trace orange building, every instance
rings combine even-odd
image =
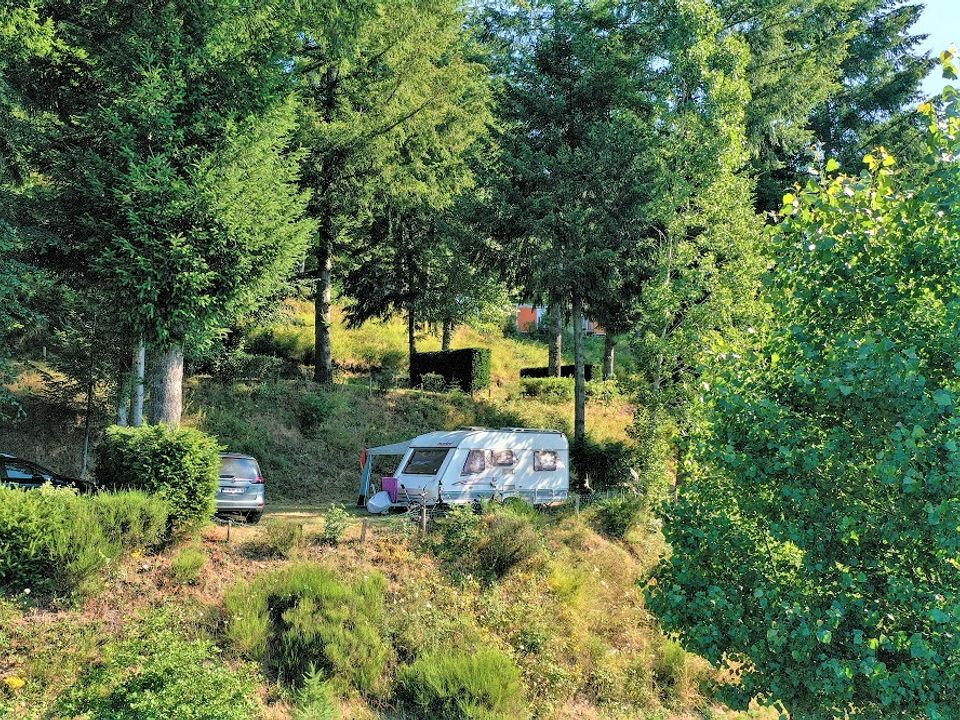
[[[546,314],[546,309],[541,307],[526,304],[516,306],[516,326],[518,331],[522,333],[530,333],[535,332],[543,321]],[[583,329],[587,335],[605,335],[605,330],[597,323],[590,319],[585,319]]]

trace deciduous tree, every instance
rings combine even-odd
[[[768,298],[774,311],[771,329],[750,348],[723,352],[705,390],[706,420],[695,472],[668,513],[666,533],[673,552],[661,567],[651,603],[668,629],[680,631],[691,649],[715,662],[742,661],[742,684],[732,691],[742,705],[756,696],[782,701],[794,718],[858,717],[949,718],[960,712],[960,635],[960,571],[956,562],[960,533],[960,363],[960,219],[955,211],[960,204],[960,94],[948,87],[940,116],[926,104],[929,127],[924,167],[898,173],[895,159],[881,149],[865,156],[867,171],[860,175],[837,174],[838,162],[827,162],[827,177],[783,198],[783,221],[771,234],[775,265],[769,276]],[[953,57],[944,56],[947,72],[957,77]]]

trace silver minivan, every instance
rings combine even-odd
[[[257,523],[262,516],[265,503],[265,481],[256,459],[252,456],[234,453],[220,453],[221,465],[218,491],[216,497],[216,510],[218,514],[241,514],[248,523]]]

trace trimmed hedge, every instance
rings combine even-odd
[[[214,513],[220,466],[219,447],[215,438],[193,428],[170,428],[164,425],[146,425],[137,428],[113,426],[107,429],[103,440],[97,450],[96,478],[99,486],[110,489],[138,489],[158,495],[168,503],[170,510],[170,522],[175,527],[197,522],[206,522]]]
[[[448,386],[457,386],[466,393],[474,393],[489,387],[491,375],[491,352],[489,348],[469,348],[460,350],[414,353],[410,360],[410,379],[413,386],[424,385],[426,375],[440,375]],[[427,382],[434,384],[432,379],[428,377]]]
[[[548,378],[553,376],[549,367],[531,367],[520,369],[520,378]],[[571,378],[575,377],[575,365],[561,365],[561,378]],[[584,373],[585,381],[591,381],[593,378],[593,364],[584,364]]]

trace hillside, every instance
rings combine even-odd
[[[489,392],[472,397],[460,392],[442,393],[392,387],[397,378],[374,373],[371,368],[393,367],[398,376],[405,372],[406,335],[402,321],[394,321],[368,324],[354,330],[336,323],[335,346],[341,364],[352,369],[341,373],[337,384],[327,390],[307,380],[307,367],[296,373],[254,370],[261,377],[237,377],[229,381],[214,380],[210,375],[196,375],[187,381],[184,423],[213,433],[228,450],[253,454],[260,460],[269,484],[269,501],[284,506],[352,502],[359,476],[358,459],[362,448],[395,442],[435,429],[451,429],[466,425],[553,427],[571,432],[572,403],[521,395],[519,368],[546,364],[546,348],[541,342],[463,327],[455,335],[453,347],[483,346],[492,349],[492,386]],[[0,450],[19,454],[67,474],[78,475],[82,464],[83,430],[82,404],[63,406],[49,401],[37,363],[23,366],[17,381],[10,387],[21,401],[23,416],[0,424]],[[625,441],[633,407],[615,391],[588,402],[587,433],[595,441]],[[270,329],[272,349],[283,351],[289,361],[307,360],[313,317],[305,305],[294,305],[295,312]],[[93,419],[93,441],[113,418],[100,405]],[[421,341],[423,349],[439,349],[439,338],[425,334]]]
[[[143,709],[137,718],[175,717],[186,701],[197,718],[262,718],[270,720],[341,717],[345,720],[413,720],[427,717],[508,719],[617,720],[772,719],[776,714],[731,712],[711,698],[715,684],[730,681],[662,634],[644,606],[642,588],[663,547],[656,527],[644,518],[623,540],[604,536],[596,530],[604,525],[599,510],[548,515],[504,510],[472,520],[460,517],[432,525],[427,539],[418,538],[412,523],[401,518],[373,521],[362,544],[355,521],[334,544],[324,540],[325,522],[312,515],[289,514],[256,528],[212,528],[156,553],[136,554],[111,565],[94,590],[80,598],[44,607],[24,593],[0,601],[0,718],[71,718],[78,710],[106,720],[114,703],[135,703]],[[270,659],[251,655],[238,632],[236,603],[259,578],[281,577],[288,572],[330,574],[345,584],[382,577],[382,615],[376,631],[389,644],[376,692],[352,690],[333,665],[328,675],[339,696],[319,705],[278,678]],[[436,651],[454,655],[465,646],[476,652],[502,652],[519,671],[520,699],[510,712],[436,715],[414,711],[403,701],[402,668],[418,657],[445,673]],[[354,662],[366,662],[371,655],[356,645]],[[475,537],[472,556],[463,555],[465,537]],[[501,569],[491,576],[482,563],[495,560]],[[195,658],[195,647],[206,648],[206,659]],[[314,648],[298,645],[305,661]],[[232,692],[232,705],[218,707]]]

